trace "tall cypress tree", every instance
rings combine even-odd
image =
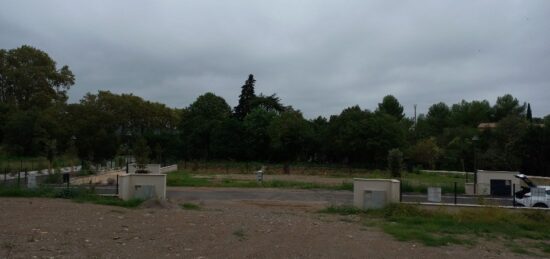
[[[530,102],[527,107],[526,115],[526,119],[530,122],[532,122],[532,113],[530,105]]]
[[[254,87],[256,80],[255,80],[253,75],[251,73],[243,86],[242,85],[242,90],[240,95],[239,98],[239,103],[235,108],[235,117],[241,120],[251,111],[251,103],[256,96],[254,92]]]

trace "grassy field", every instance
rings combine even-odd
[[[222,161],[218,162],[214,161],[204,162],[197,161],[189,162],[183,162],[178,164],[178,168],[190,174],[202,175],[217,174],[252,174],[263,166],[265,166],[265,173],[271,175],[284,174],[283,164],[269,164],[258,162],[244,162]],[[461,174],[443,173],[415,172],[407,172],[404,170],[402,174],[402,184],[403,192],[408,192],[425,193],[428,187],[441,187],[443,193],[454,193],[454,183],[457,182],[457,193],[462,194],[464,191],[465,175]],[[290,174],[297,175],[312,175],[325,177],[344,178],[348,179],[355,178],[395,178],[386,170],[374,170],[370,169],[349,167],[340,165],[301,163],[290,165]]]
[[[429,246],[443,246],[452,244],[473,245],[480,239],[484,239],[492,241],[503,242],[512,252],[546,256],[550,256],[550,214],[545,211],[532,211],[512,212],[496,208],[463,209],[455,213],[438,210],[425,210],[413,205],[394,204],[378,210],[361,210],[351,207],[328,207],[320,212],[344,215],[357,215],[361,218],[361,222],[364,226],[377,227],[401,241],[417,241]]]
[[[342,183],[336,184],[325,184],[308,182],[290,181],[277,180],[265,181],[260,184],[254,180],[216,179],[208,176],[214,173],[196,172],[181,170],[167,175],[167,186],[213,187],[226,187],[259,188],[263,187],[272,188],[316,189],[345,190],[353,190],[352,178],[358,177],[363,178],[392,178],[390,174],[387,172],[377,170],[345,177],[338,175],[334,176],[318,175],[321,177],[335,177],[342,178]],[[437,187],[441,187],[443,193],[454,193],[454,183],[457,182],[457,193],[464,193],[464,179],[462,175],[454,174],[420,173],[406,173],[402,175],[403,192],[410,192],[425,193],[428,186]]]
[[[139,199],[133,199],[125,201],[117,198],[97,195],[90,192],[89,190],[77,188],[62,189],[58,189],[43,187],[32,189],[13,187],[6,187],[0,186],[0,197],[33,197],[56,198],[70,199],[76,202],[87,203],[91,203],[105,205],[125,207],[130,208],[139,206],[144,201]]]
[[[223,179],[219,180],[214,178],[196,177],[185,171],[178,171],[167,174],[167,185],[170,186],[204,187],[227,187],[250,188],[280,188],[303,189],[319,189],[342,190],[352,190],[354,186],[350,183],[342,183],[338,185],[325,184],[305,182],[276,180],[266,181],[259,183],[254,180]]]
[[[431,173],[421,172],[416,173],[404,173],[402,177],[402,185],[403,192],[408,192],[427,193],[427,187],[441,187],[443,193],[454,193],[454,183],[456,182],[457,189],[457,193],[462,194],[465,192],[465,179],[464,175],[457,174]]]

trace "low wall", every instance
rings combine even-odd
[[[178,169],[177,163],[173,165],[162,167],[160,169],[160,173],[165,174],[171,172],[177,171]]]
[[[160,174],[161,172],[161,165],[159,164],[147,164],[145,168],[145,170],[149,171],[150,174]],[[135,173],[138,169],[137,164],[133,163],[128,165],[128,173],[131,174],[135,174]]]
[[[118,197],[124,200],[128,200],[134,198],[142,198],[138,197],[140,193],[140,188],[154,188],[154,192],[151,198],[154,198],[162,200],[166,199],[166,174],[127,174],[119,176],[119,192]]]
[[[353,202],[354,206],[363,209],[384,207],[383,206],[389,203],[396,203],[400,201],[400,181],[392,179],[370,179],[354,178],[354,198]],[[369,201],[364,197],[371,198],[374,200],[378,200],[381,202],[374,202],[369,205]],[[383,197],[374,197],[383,193],[384,191]]]

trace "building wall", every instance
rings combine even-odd
[[[514,184],[517,191],[518,189],[519,191],[522,181],[514,176],[520,172],[500,171],[494,171],[478,170],[477,177],[477,184],[476,189],[477,195],[491,195],[491,180],[509,180],[511,188]],[[469,191],[473,194],[473,185],[470,190],[466,187],[466,194],[470,194]]]
[[[119,199],[127,200],[131,199],[135,197],[136,186],[144,186],[149,185],[154,186],[155,192],[155,198],[162,200],[166,199],[166,174],[128,174],[119,176]]]

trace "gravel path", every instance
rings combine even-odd
[[[505,247],[491,243],[482,243],[472,247],[453,246],[436,248],[428,247],[412,242],[399,242],[375,228],[362,226],[355,216],[338,216],[315,213],[324,205],[312,202],[242,201],[203,201],[200,210],[186,210],[179,208],[178,204],[189,201],[184,199],[176,199],[163,203],[151,202],[138,209],[127,209],[97,205],[75,203],[67,200],[30,198],[0,198],[0,258],[213,258],[516,258],[526,258],[509,253]]]
[[[351,205],[353,202],[353,192],[349,191],[321,190],[316,189],[308,190],[293,189],[271,188],[230,188],[208,187],[167,187],[167,197],[199,201],[210,200],[224,201],[229,200],[265,200],[280,201],[303,202],[316,202],[326,205]],[[428,202],[426,194],[415,194],[407,193],[402,196],[403,202]],[[493,205],[511,206],[512,202],[512,198],[503,198],[485,197],[484,201]],[[457,199],[458,204],[478,204],[480,200],[476,197],[470,196],[458,196]],[[451,195],[442,195],[442,203],[454,203],[454,196]]]
[[[225,200],[269,200],[278,201],[301,202],[316,202],[327,205],[329,204],[338,205],[351,205],[353,201],[353,193],[349,191],[319,190],[304,190],[288,189],[266,188],[220,188],[198,187],[167,187],[167,197],[197,201],[212,200],[224,201]]]

